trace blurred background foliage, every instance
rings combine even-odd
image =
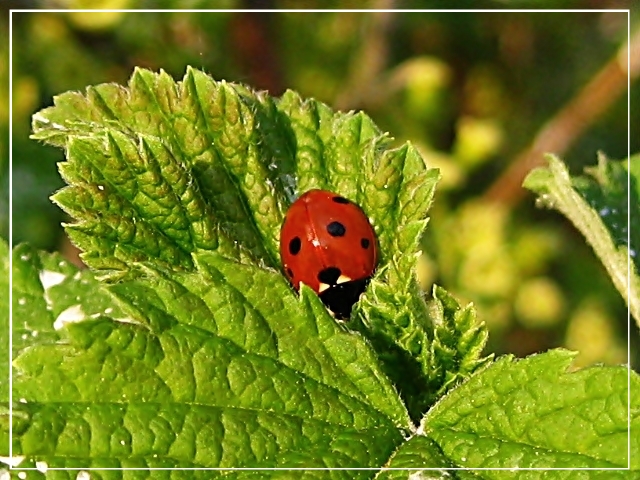
[[[47,197],[63,185],[55,167],[63,153],[29,140],[31,114],[52,103],[54,94],[103,82],[126,83],[135,66],[164,70],[181,80],[187,64],[205,70],[217,79],[243,82],[277,96],[289,88],[343,110],[362,109],[401,143],[409,139],[419,147],[429,164],[440,168],[443,175],[423,244],[417,273],[427,295],[436,281],[464,301],[473,301],[491,331],[489,350],[521,356],[561,345],[579,351],[578,364],[626,362],[628,321],[625,304],[581,235],[560,214],[536,208],[534,196],[520,188],[522,178],[507,173],[535,143],[536,136],[592,81],[609,65],[627,41],[627,14],[612,12],[423,12],[310,13],[188,12],[47,12],[35,10],[12,16],[13,106],[12,242],[26,241],[48,250],[60,249],[73,260],[75,254],[59,224],[66,219]],[[586,97],[589,103],[601,107],[591,119],[567,117],[578,124],[578,132],[564,134],[562,128],[552,129],[561,139],[557,151],[575,173],[595,163],[598,149],[619,160],[627,157],[627,98],[625,73],[622,86],[605,88],[599,98]],[[10,8],[210,8],[211,1],[40,1],[2,2],[6,11],[0,27],[8,37]],[[358,2],[273,0],[265,2],[217,1],[217,8],[338,8],[440,7],[442,2]],[[9,237],[8,108],[0,113],[0,236]],[[628,8],[624,1],[515,1],[520,7],[575,8]],[[514,7],[514,2],[480,1],[473,2],[449,1],[446,8],[483,8]],[[2,43],[0,78],[8,87],[9,44]],[[637,330],[632,326],[632,362],[638,368]],[[640,87],[632,80],[631,103],[639,104]],[[8,88],[1,88],[0,104],[8,105]],[[638,136],[631,137],[631,152],[639,151]],[[638,125],[639,109],[632,111],[632,125]],[[639,16],[631,14],[632,32]],[[534,150],[533,162],[542,160]]]

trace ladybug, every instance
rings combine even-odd
[[[364,291],[376,267],[378,253],[375,233],[366,215],[358,205],[339,195],[328,191],[314,189],[303,194],[292,204],[287,213],[280,232],[280,253],[284,271],[296,291],[300,288],[301,281],[314,290],[337,319],[349,318],[353,305]]]

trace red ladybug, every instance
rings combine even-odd
[[[290,207],[283,223],[280,235],[280,253],[284,270],[295,289],[299,290],[300,282],[304,283],[314,290],[329,309],[340,319],[349,318],[353,305],[364,291],[376,267],[377,255],[377,243],[374,231],[361,208],[347,199],[332,192],[321,190],[310,190],[297,199]]]

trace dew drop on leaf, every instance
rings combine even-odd
[[[39,277],[44,290],[48,290],[48,289],[61,283],[65,280],[66,276],[58,272],[48,271],[49,270],[44,270],[39,273]]]
[[[42,473],[46,473],[48,469],[48,464],[44,461],[37,461],[36,464],[36,469]]]
[[[54,329],[57,330],[63,327],[63,326],[68,323],[83,321],[86,317],[81,305],[74,305],[61,312],[58,316],[53,325]]]
[[[541,208],[547,208],[551,209],[555,207],[555,202],[550,194],[544,194],[537,198],[535,203],[536,207]]]

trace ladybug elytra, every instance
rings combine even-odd
[[[360,207],[349,200],[337,194],[322,190],[310,190],[298,198],[289,208],[280,232],[280,252],[284,271],[295,289],[299,290],[300,282],[305,283],[317,293],[325,305],[340,319],[349,318],[353,305],[364,291],[376,267],[378,253],[375,233],[367,217]]]

